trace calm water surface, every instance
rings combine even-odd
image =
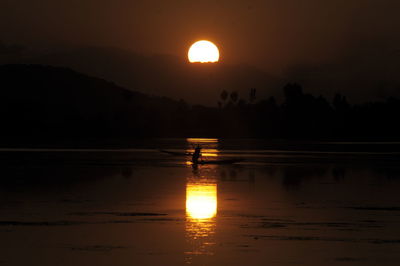
[[[0,265],[396,265],[400,265],[400,166],[397,153],[389,148],[380,146],[372,152],[364,147],[345,152],[312,146],[305,149],[266,147],[254,140],[249,145],[222,142],[216,139],[189,139],[185,140],[162,140],[159,148],[181,153],[192,152],[194,143],[202,143],[204,160],[213,160],[240,157],[245,161],[234,165],[204,165],[193,167],[188,156],[173,156],[152,148],[116,150],[0,150],[2,184],[0,186]]]

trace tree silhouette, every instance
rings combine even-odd
[[[284,91],[285,101],[288,105],[296,103],[300,101],[303,95],[303,90],[302,86],[296,83],[288,83],[288,84],[284,86],[283,91]]]
[[[221,93],[220,97],[224,103],[227,99],[228,97],[228,92],[225,90],[224,89]]]
[[[342,111],[348,109],[349,107],[349,105],[347,101],[346,97],[338,93],[336,94],[335,95],[332,103],[334,108],[338,111]]]
[[[256,99],[256,90],[255,88],[251,88],[250,90],[249,97],[249,101],[250,103],[254,103],[254,102]]]
[[[235,91],[230,94],[230,98],[233,103],[236,103],[238,101],[239,97],[238,93]]]
[[[124,139],[146,137],[185,137],[189,136],[210,137],[238,137],[309,140],[349,140],[400,141],[400,128],[395,120],[400,114],[400,100],[395,98],[353,105],[349,103],[344,95],[338,94],[330,101],[323,97],[304,93],[302,86],[296,83],[289,83],[283,87],[284,98],[281,104],[273,96],[255,101],[256,89],[250,89],[249,100],[240,98],[238,92],[222,91],[218,103],[219,108],[187,104],[183,100],[177,101],[163,97],[152,97],[136,92],[127,90],[107,81],[86,76],[68,69],[33,65],[2,65],[0,69],[0,80],[4,89],[0,91],[0,118],[3,126],[0,135],[4,145],[26,145],[19,140],[26,138],[58,145],[57,141],[71,140],[71,136],[82,139],[95,137],[102,138]]]

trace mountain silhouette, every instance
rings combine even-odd
[[[236,91],[243,97],[247,97],[249,88],[257,88],[260,96],[268,97],[278,93],[278,88],[282,87],[282,81],[254,67],[243,65],[227,65],[222,62],[215,64],[192,64],[187,62],[186,58],[181,58],[169,55],[158,55],[148,56],[140,55],[130,51],[109,47],[78,47],[74,48],[56,49],[49,52],[33,53],[27,53],[23,56],[20,55],[13,60],[8,58],[7,63],[38,64],[70,68],[85,74],[113,81],[126,88],[150,94],[166,96],[177,99],[181,99],[194,104],[201,104],[209,106],[217,106],[216,100],[223,89]]]
[[[380,49],[376,51],[374,47],[357,47],[357,51],[349,52],[352,56],[339,57],[330,62],[310,63],[297,63],[289,66],[281,73],[272,75],[255,67],[242,64],[233,65],[225,63],[223,55],[221,61],[215,64],[189,64],[186,58],[169,55],[156,54],[152,55],[143,55],[131,51],[113,47],[89,46],[33,48],[16,45],[5,45],[0,43],[0,64],[38,64],[67,67],[88,75],[102,78],[106,80],[111,80],[123,87],[148,94],[160,95],[178,99],[183,99],[189,103],[210,106],[217,106],[216,98],[224,90],[238,92],[239,98],[247,98],[249,88],[256,88],[259,97],[264,98],[275,96],[278,101],[283,101],[282,87],[289,82],[297,81],[306,87],[308,93],[319,94],[332,99],[337,92],[346,95],[349,101],[353,103],[360,103],[368,101],[384,100],[390,97],[400,97],[400,80],[397,74],[400,58],[398,50]]]
[[[0,69],[1,88],[0,93],[0,117],[3,127],[0,135],[12,137],[53,138],[67,137],[65,138],[82,137],[144,136],[148,137],[164,135],[163,129],[169,132],[174,128],[179,121],[176,115],[172,121],[173,112],[177,112],[186,104],[166,98],[148,96],[141,93],[125,89],[111,82],[85,75],[66,68],[35,65],[2,65]]]
[[[218,107],[207,107],[199,105],[189,105],[185,101],[150,95],[127,89],[112,82],[86,75],[67,68],[38,65],[0,65],[0,120],[2,124],[1,137],[2,145],[19,146],[44,143],[65,145],[65,142],[75,144],[77,140],[87,143],[87,139],[106,140],[118,140],[124,145],[130,141],[142,138],[177,137],[220,137],[312,140],[383,140],[388,141],[399,140],[400,128],[393,118],[400,115],[400,99],[392,98],[382,101],[353,105],[349,103],[344,95],[336,94],[332,102],[323,97],[305,93],[299,83],[288,83],[283,88],[283,101],[280,105],[274,97],[260,98],[256,89],[249,89],[248,100],[242,99],[236,91],[224,91],[214,99],[218,103]],[[200,64],[191,66],[199,76],[207,75],[213,65],[206,68]]]

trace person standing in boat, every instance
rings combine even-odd
[[[199,160],[199,159],[201,156],[201,148],[199,144],[196,147],[192,156],[192,162],[193,164],[197,164]]]

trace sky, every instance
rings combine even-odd
[[[190,1],[184,0],[152,1],[112,0],[3,0],[0,4],[0,24],[1,38],[3,42],[12,43],[42,45],[93,45],[118,47],[146,54],[162,53],[186,56],[186,51],[192,42],[199,39],[208,39],[215,42],[221,48],[221,59],[227,62],[245,63],[261,67],[272,72],[279,72],[291,65],[302,64],[329,63],[340,57],[347,57],[361,49],[400,49],[400,21],[398,17],[400,2],[393,0],[337,0],[331,1],[309,0],[300,1],[296,0],[214,0]]]
[[[244,64],[257,67],[270,74],[281,76],[291,76],[301,81],[312,77],[314,83],[319,80],[340,86],[344,83],[351,84],[371,83],[394,82],[400,88],[400,79],[397,74],[400,66],[400,20],[398,16],[400,1],[394,0],[262,0],[204,0],[200,1],[176,0],[36,0],[1,0],[0,5],[0,41],[7,44],[17,44],[33,47],[54,47],[86,45],[115,47],[133,51],[144,55],[161,54],[169,54],[185,58],[190,45],[197,40],[206,39],[214,42],[220,49],[222,61],[229,64]],[[375,80],[369,81],[371,76],[376,76]]]

